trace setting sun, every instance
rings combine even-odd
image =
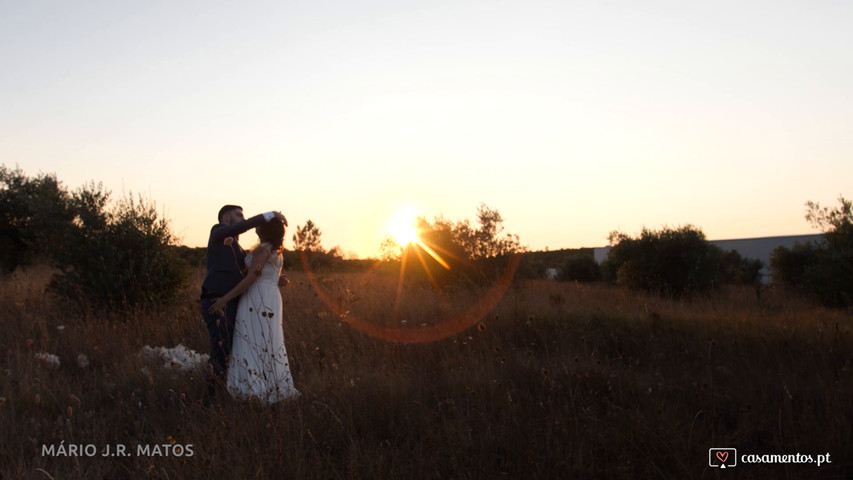
[[[412,207],[406,207],[389,223],[388,232],[399,245],[404,246],[412,242],[417,240],[417,232],[415,226],[415,215]]]

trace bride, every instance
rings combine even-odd
[[[284,225],[280,220],[275,219],[259,226],[256,230],[260,243],[246,258],[248,273],[240,283],[224,296],[218,299],[210,308],[211,313],[221,313],[229,300],[240,296],[234,329],[232,349],[227,374],[227,389],[233,397],[243,400],[255,398],[270,404],[286,399],[298,397],[301,393],[294,387],[284,342],[282,323],[282,301],[278,285],[282,264]]]

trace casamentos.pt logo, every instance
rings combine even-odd
[[[830,453],[820,454],[816,456],[797,453],[798,454],[744,454],[738,457],[737,450],[733,448],[711,448],[709,451],[709,466],[723,469],[737,466],[739,459],[741,464],[815,464],[819,467],[823,465],[832,463]]]
[[[733,448],[711,448],[709,451],[709,466],[716,468],[729,468],[737,466],[737,450]]]

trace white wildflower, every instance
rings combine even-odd
[[[77,357],[77,363],[81,368],[85,368],[89,366],[90,362],[87,356],[86,355],[81,353]]]
[[[145,346],[139,354],[150,358],[154,357],[158,358],[164,362],[163,368],[177,368],[183,370],[191,370],[203,366],[208,360],[208,354],[200,354],[182,345],[178,345],[173,348]]]
[[[43,362],[48,366],[54,368],[58,368],[60,365],[60,358],[56,355],[44,352],[40,352],[35,354],[35,358]]]

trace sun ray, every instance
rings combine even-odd
[[[424,270],[434,288],[438,289],[439,288],[438,284],[429,268],[428,267],[426,262],[419,249],[415,249],[415,252],[421,264],[424,268]]]
[[[437,253],[428,245],[424,242],[419,239],[414,241],[435,260],[442,266],[449,271],[451,269],[450,265]]]
[[[401,302],[402,293],[404,285],[404,280],[408,254],[404,248],[402,255],[397,287],[396,292],[395,300],[391,317],[392,321],[396,321],[398,317],[399,310],[399,306]]]

